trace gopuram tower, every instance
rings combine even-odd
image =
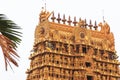
[[[73,21],[72,22],[70,15],[67,20],[64,14],[62,18],[61,18],[59,13],[57,17],[54,16],[54,12],[47,12],[46,10],[42,10],[40,14],[39,20],[39,24],[36,27],[35,31],[35,35],[33,49],[30,55],[29,59],[31,60],[30,64],[30,68],[26,70],[27,75],[27,79],[25,80],[117,80],[120,78],[119,67],[120,63],[117,59],[118,57],[115,50],[114,40],[114,36],[112,32],[110,30],[110,26],[106,23],[108,22],[99,22],[101,23],[97,24],[96,20],[93,25],[91,19],[88,24],[85,18],[85,20],[79,19],[81,20],[77,21],[75,16]]]

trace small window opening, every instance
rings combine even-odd
[[[91,67],[91,63],[89,62],[87,62],[85,63],[86,67]]]
[[[91,76],[87,76],[87,80],[93,80],[93,77]]]
[[[97,55],[97,49],[94,49],[94,55]]]
[[[86,47],[82,47],[82,51],[83,53],[87,53],[87,51]]]
[[[59,61],[56,61],[57,64],[59,64]]]
[[[77,45],[76,48],[76,53],[79,53],[79,45]]]
[[[65,50],[65,52],[68,52],[68,45],[64,44]]]
[[[105,53],[103,52],[105,51],[101,50],[100,51],[101,56]]]

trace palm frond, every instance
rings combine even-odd
[[[16,60],[18,57],[19,59],[19,56],[16,51],[17,46],[19,45],[21,41],[20,37],[23,37],[21,35],[22,33],[18,30],[22,29],[18,26],[16,25],[18,24],[16,24],[12,21],[8,19],[7,18],[4,14],[0,14],[0,45],[2,49],[4,57],[6,71],[7,69],[7,64],[8,66],[8,63],[11,68],[10,62],[14,64],[16,66],[18,66],[18,64]]]

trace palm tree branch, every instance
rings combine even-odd
[[[21,37],[20,33],[21,35],[22,33],[18,31],[16,31],[13,29],[5,28],[7,29],[3,28],[0,28],[1,29],[0,32],[2,33],[6,33],[10,34]]]
[[[4,49],[5,48],[8,49],[10,53],[14,54],[16,56],[19,57],[19,55],[15,52],[14,45],[13,45],[14,43],[6,37],[4,36],[0,37],[1,39],[5,41],[2,45]],[[6,43],[5,45],[4,43]],[[6,45],[7,44],[7,45]]]
[[[3,35],[7,37],[14,42],[18,44],[20,43],[21,39],[18,37],[14,35],[5,33],[2,33]]]
[[[14,64],[16,66],[18,66],[18,63],[16,61],[17,58],[19,58],[19,56],[16,51],[17,45],[17,43],[18,45],[21,41],[20,37],[23,37],[21,35],[22,33],[18,31],[18,30],[22,29],[18,26],[16,25],[18,24],[16,24],[12,21],[8,19],[7,18],[4,14],[0,14],[0,45],[3,52],[5,64],[6,71],[7,69],[8,63],[12,70],[12,68],[10,62]]]
[[[3,36],[2,37],[0,36],[0,42],[2,43],[0,45],[1,45],[2,51],[3,51],[4,59],[5,59],[5,66],[7,71],[7,64],[8,64],[8,61],[13,63],[15,66],[18,66],[17,62],[15,61],[16,57],[19,57],[16,52],[9,46],[9,44],[7,44],[7,42],[8,40],[6,40],[6,38],[4,38],[4,36]],[[1,40],[3,40],[3,42]],[[13,58],[13,57],[15,57]],[[6,43],[6,44],[5,43]],[[14,58],[15,58],[15,59]]]

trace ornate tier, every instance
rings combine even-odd
[[[63,20],[60,16],[60,14],[58,14],[58,18],[57,16],[56,18],[54,12],[51,13],[46,11],[41,11],[39,21],[39,23],[36,28],[35,33],[35,40],[32,52],[30,55],[29,59],[31,60],[30,67],[31,68],[26,71],[27,75],[28,73],[27,80],[116,80],[120,78],[119,69],[120,61],[119,63],[117,59],[118,57],[115,50],[114,41],[114,37],[112,32],[110,32],[110,27],[106,22],[97,24],[96,20],[94,24],[93,26],[91,19],[88,24],[86,20],[82,20],[80,18],[78,22],[75,16],[73,21],[72,21],[70,16],[68,17],[68,21],[65,17],[65,15],[63,15]]]

